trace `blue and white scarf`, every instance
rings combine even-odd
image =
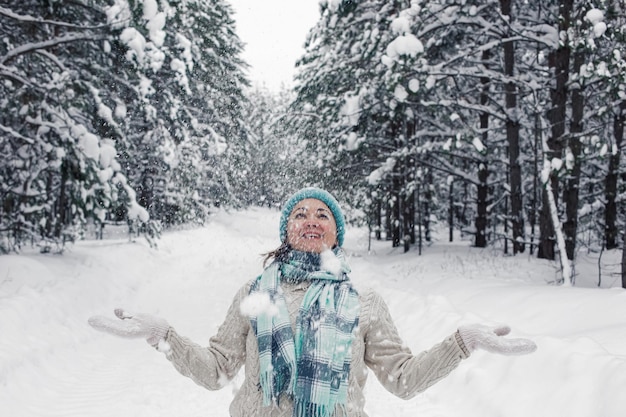
[[[353,332],[358,323],[359,311],[358,294],[352,287],[347,275],[350,270],[340,250],[333,250],[341,264],[341,269],[337,275],[325,270],[319,254],[292,251],[283,259],[274,260],[252,286],[250,293],[267,293],[276,308],[277,314],[263,313],[250,319],[258,341],[260,365],[260,382],[263,393],[264,405],[277,404],[280,394],[285,393],[293,398],[294,406],[293,417],[329,417],[333,415],[336,406],[344,407],[345,414]],[[297,317],[295,335],[292,330],[288,309],[280,287],[281,280],[292,282],[311,281],[310,285],[305,295]]]

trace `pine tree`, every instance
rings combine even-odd
[[[26,242],[39,242],[43,250],[50,250],[55,245],[62,249],[64,243],[79,238],[88,220],[101,223],[112,206],[123,200],[130,216],[146,221],[148,216],[138,205],[116,158],[115,144],[109,139],[97,136],[95,128],[109,115],[92,94],[97,89],[84,74],[91,60],[98,60],[98,51],[108,34],[101,10],[93,5],[76,3],[68,6],[56,1],[43,2],[20,1],[7,3],[0,14],[0,26],[3,33],[3,41],[0,47],[2,114],[0,118],[2,149],[7,158],[2,161],[2,215],[3,250],[16,250]]]

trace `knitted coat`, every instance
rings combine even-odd
[[[371,369],[383,386],[389,391],[400,398],[409,399],[446,376],[467,356],[453,334],[427,351],[414,356],[403,343],[399,336],[386,304],[377,292],[370,291],[359,291],[360,312],[359,323],[352,346],[352,357],[348,389],[347,416],[337,407],[334,417],[367,417],[363,409],[365,402],[363,390],[368,376],[367,368]],[[249,319],[240,312],[240,306],[243,299],[248,296],[252,282],[248,282],[237,293],[217,334],[211,338],[209,347],[203,347],[177,334],[175,330],[170,327],[166,340],[171,347],[167,357],[178,371],[200,385],[210,390],[220,389],[237,374],[241,367],[245,364],[245,379],[230,406],[230,417],[292,417],[292,401],[285,395],[279,397],[279,407],[264,407],[259,378],[260,372],[257,341]],[[297,284],[281,283],[294,329],[297,312],[309,283],[303,282]]]

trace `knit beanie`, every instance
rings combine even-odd
[[[301,201],[305,199],[311,198],[319,200],[328,206],[334,217],[337,230],[337,238],[338,246],[342,247],[343,243],[345,230],[345,220],[341,209],[337,200],[328,192],[322,189],[314,187],[307,187],[298,191],[291,196],[283,206],[280,222],[280,237],[281,241],[285,241],[287,234],[287,225],[289,216],[296,205]]]

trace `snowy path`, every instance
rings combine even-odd
[[[18,417],[48,417],[225,416],[238,381],[218,392],[209,392],[178,374],[163,356],[140,340],[123,340],[94,331],[85,322],[91,314],[108,314],[116,307],[157,314],[167,319],[179,332],[204,345],[219,326],[237,288],[261,271],[261,254],[277,246],[276,229],[278,214],[261,209],[228,215],[221,212],[207,228],[165,234],[157,251],[150,250],[141,240],[131,245],[123,241],[83,242],[63,256],[26,255],[0,257],[0,409],[3,415]],[[440,244],[428,249],[423,257],[390,250],[388,242],[375,242],[374,251],[368,255],[362,230],[349,230],[346,244],[356,286],[373,286],[388,302],[402,336],[415,353],[427,348],[455,330],[460,323],[494,321],[511,324],[515,336],[532,337],[540,345],[537,354],[515,358],[476,353],[453,374],[413,400],[403,401],[391,396],[371,377],[367,387],[368,401],[366,408],[371,417],[419,416],[424,417],[513,417],[517,416],[622,417],[626,402],[622,391],[626,384],[626,293],[620,289],[559,288],[544,284],[553,277],[553,267],[525,257],[507,258],[469,249],[466,244]]]

